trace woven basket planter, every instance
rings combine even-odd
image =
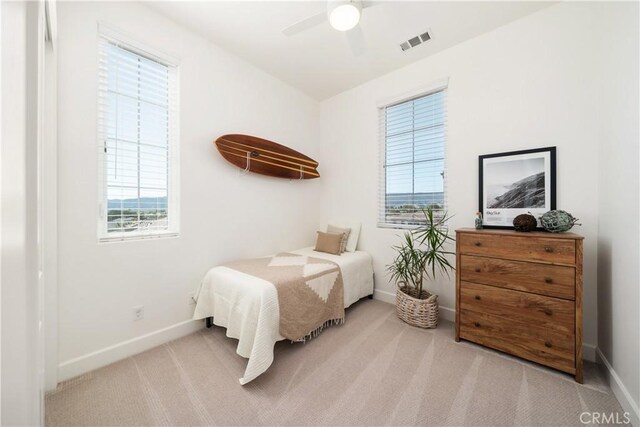
[[[439,316],[437,295],[431,294],[423,289],[421,298],[417,298],[417,292],[414,287],[402,286],[398,286],[396,294],[396,306],[397,316],[402,320],[410,325],[422,328],[436,328]]]

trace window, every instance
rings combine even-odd
[[[99,92],[98,149],[100,157],[100,195],[99,238],[104,241],[167,235],[174,235],[178,232],[177,131],[177,68],[169,62],[103,34],[99,37]]]
[[[380,192],[379,227],[408,227],[419,224],[424,217],[421,210],[429,206],[443,213],[445,207],[445,186],[446,90],[441,89],[423,96],[385,106],[380,109],[382,159]]]

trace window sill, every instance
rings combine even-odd
[[[113,243],[131,241],[156,240],[158,239],[175,238],[179,237],[179,232],[162,232],[164,233],[144,234],[135,234],[123,236],[103,237],[99,237],[98,243]]]

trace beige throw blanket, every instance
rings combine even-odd
[[[303,341],[316,335],[321,332],[323,328],[335,324],[342,324],[344,320],[343,278],[340,268],[337,264],[327,260],[289,253],[282,253],[272,257],[260,258],[239,261],[225,264],[226,267],[263,279],[273,284],[277,290],[279,307],[280,321],[279,331],[282,336],[292,341]]]

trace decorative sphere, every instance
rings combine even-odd
[[[514,230],[522,232],[529,232],[533,230],[537,227],[537,220],[533,215],[529,214],[520,214],[514,218],[513,222]]]
[[[578,219],[574,217],[569,213],[565,211],[561,210],[553,210],[548,212],[547,212],[540,217],[541,224],[544,229],[550,232],[565,232],[571,229],[575,224],[576,226]]]

